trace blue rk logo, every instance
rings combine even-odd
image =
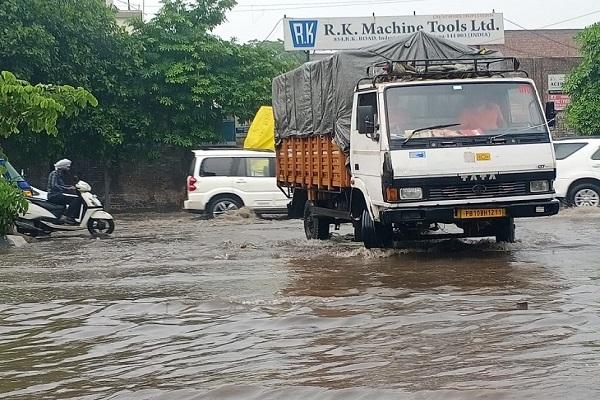
[[[293,21],[289,21],[292,40],[294,48],[312,48],[315,46],[318,20],[295,20]]]

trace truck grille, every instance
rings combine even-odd
[[[526,195],[529,194],[528,187],[528,182],[521,181],[519,182],[467,182],[458,184],[436,187],[431,187],[428,192],[428,200],[447,200],[464,199],[494,197],[502,197]]]

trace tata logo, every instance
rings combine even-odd
[[[484,185],[479,184],[472,187],[472,192],[477,195],[479,195],[483,194],[487,191],[487,187]]]
[[[296,48],[311,48],[315,47],[317,31],[318,20],[295,20],[289,21],[293,47]]]
[[[497,174],[462,174],[458,176],[463,180],[461,181],[487,181],[496,180],[497,178]]]

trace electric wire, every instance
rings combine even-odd
[[[549,41],[558,44],[567,48],[573,49],[579,51],[579,48],[570,45],[554,39],[538,32],[534,30],[531,30],[515,22],[508,19],[509,18],[504,18],[504,20],[532,34]]]
[[[264,42],[268,40],[269,38],[273,33],[279,25],[282,22],[283,18],[280,18],[273,27],[272,29],[262,42]]]
[[[554,26],[559,25],[563,23],[568,22],[588,16],[600,13],[600,10],[595,10],[597,11],[592,11],[585,14],[580,15],[570,18],[560,21],[547,25],[543,26],[537,29],[543,29]]]

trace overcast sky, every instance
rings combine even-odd
[[[350,0],[238,0],[238,5],[227,14],[227,22],[215,30],[216,34],[227,39],[234,37],[243,42],[254,39],[263,40],[270,34],[269,39],[283,39],[283,29],[280,20],[284,15],[291,17],[355,17],[375,15],[380,16],[389,16],[410,15],[414,12],[421,15],[436,14],[458,14],[469,13],[502,12],[506,18],[528,29],[547,28],[581,28],[600,20],[600,0],[397,0],[374,0],[370,1]],[[143,3],[147,19],[160,8],[160,0],[129,0],[131,5],[141,7]],[[127,0],[114,0],[118,8],[126,8]],[[505,29],[521,29],[509,22],[505,20]]]

